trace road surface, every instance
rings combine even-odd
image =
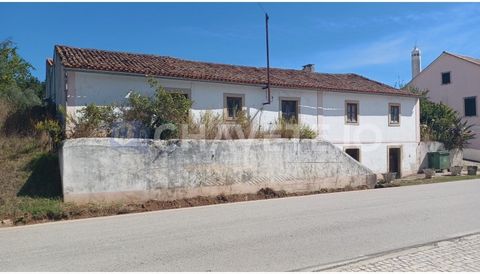
[[[26,226],[0,229],[0,265],[2,271],[276,271],[320,269],[326,265],[367,255],[444,239],[480,231],[480,179],[427,185],[326,194],[190,208]]]

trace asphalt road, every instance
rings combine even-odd
[[[480,180],[466,181],[384,189],[327,194],[191,208],[27,226],[0,229],[0,271],[262,271],[309,270],[319,268],[323,265],[370,254],[443,239],[480,231]]]

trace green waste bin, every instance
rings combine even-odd
[[[432,169],[438,170],[447,169],[450,167],[449,156],[449,152],[447,151],[439,151],[437,152],[429,152],[428,155],[428,167]]]

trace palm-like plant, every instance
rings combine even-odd
[[[420,96],[420,112],[421,134],[422,141],[438,141],[444,143],[446,149],[463,149],[468,144],[470,140],[474,138],[475,134],[472,130],[473,125],[467,123],[467,121],[463,121],[459,114],[450,107],[442,103],[434,103],[428,99],[428,91],[420,91],[416,89],[410,89],[410,91]]]
[[[467,123],[467,121],[462,121],[462,118],[456,117],[453,122],[450,129],[447,133],[448,135],[444,140],[444,144],[446,149],[452,149],[456,148],[459,149],[463,149],[469,142],[471,140],[475,137],[475,133],[472,130],[473,125]]]

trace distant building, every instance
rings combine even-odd
[[[429,90],[428,97],[435,102],[441,102],[448,105],[458,112],[465,119],[470,123],[475,125],[474,129],[476,137],[464,152],[464,157],[473,160],[480,161],[480,121],[478,105],[478,98],[480,95],[480,59],[465,56],[451,53],[445,51],[422,71],[417,74],[414,70],[415,66],[412,65],[412,74],[414,77],[408,85],[423,90]],[[417,61],[412,51],[412,64]]]
[[[64,106],[67,112],[74,116],[78,110],[91,103],[99,105],[121,104],[132,90],[145,95],[152,95],[153,91],[147,82],[146,76],[155,77],[166,90],[180,91],[193,100],[191,114],[198,118],[201,113],[209,110],[223,116],[226,123],[235,121],[237,110],[244,110],[254,123],[265,129],[270,128],[280,117],[292,118],[316,131],[320,139],[328,141],[341,149],[376,173],[391,171],[406,175],[417,172],[417,147],[420,139],[419,124],[419,99],[411,93],[391,87],[355,74],[329,74],[316,72],[313,64],[306,65],[301,70],[272,68],[270,72],[271,96],[269,105],[266,94],[267,72],[265,68],[220,64],[184,60],[170,57],[78,48],[63,46],[55,46],[53,61],[47,62],[47,96],[59,106]]]

